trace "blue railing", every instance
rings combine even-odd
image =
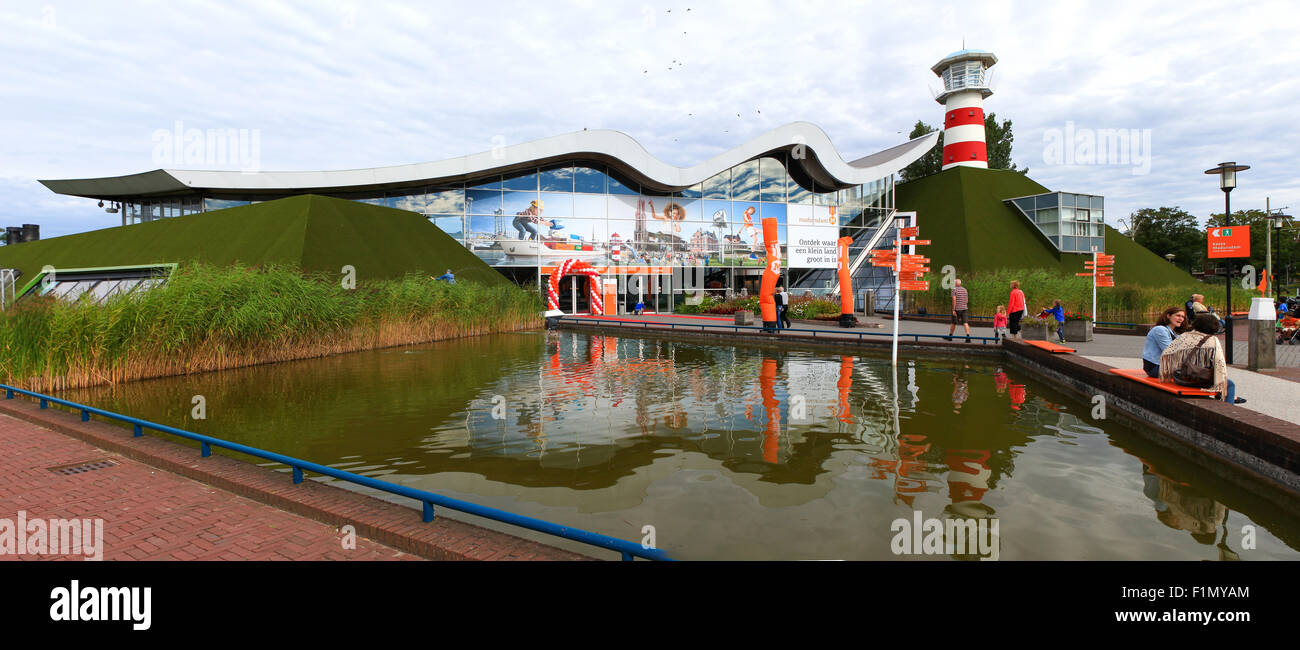
[[[423,504],[423,520],[427,523],[433,521],[435,505],[610,550],[618,552],[626,562],[638,557],[653,560],[672,560],[662,550],[646,549],[640,544],[584,530],[516,514],[349,472],[276,453],[136,418],[38,393],[0,384],[0,389],[6,390],[6,399],[13,399],[16,393],[39,399],[40,409],[47,409],[50,402],[81,411],[81,421],[88,421],[93,414],[131,424],[134,428],[134,437],[141,437],[145,428],[199,442],[201,455],[208,458],[214,446],[283,464],[292,468],[293,482],[298,485],[304,481],[304,470],[416,500]]]
[[[827,339],[846,339],[850,335],[855,335],[861,343],[864,336],[893,337],[893,333],[850,331],[849,327],[842,330],[823,330],[803,328],[788,328],[772,330],[756,326],[664,322],[660,321],[639,321],[644,329],[683,329],[700,328],[701,333],[707,328],[732,330],[738,333],[743,330],[756,331],[771,333],[788,332],[810,332],[814,338],[820,333]],[[910,337],[917,343],[922,338],[930,338],[948,340],[961,340],[968,343],[977,341],[983,344],[1000,344],[1002,339],[995,337],[985,337],[965,335],[953,335],[906,333],[899,332],[900,339]],[[566,322],[583,323],[613,323],[621,326],[638,324],[637,322],[621,319],[603,319],[596,317],[581,316],[568,319],[560,318]]]

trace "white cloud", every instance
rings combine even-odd
[[[47,236],[117,223],[90,202],[54,196],[34,179],[115,175],[152,170],[152,133],[181,121],[188,126],[261,130],[261,169],[339,169],[435,160],[489,149],[498,134],[513,143],[591,127],[627,131],[657,156],[681,166],[697,162],[783,123],[804,119],[822,126],[848,159],[899,143],[917,119],[938,125],[943,111],[928,92],[939,85],[928,66],[964,44],[997,52],[996,92],[985,108],[1015,122],[1017,163],[1030,165],[1032,177],[1053,189],[1105,194],[1110,222],[1138,208],[1178,204],[1202,217],[1222,206],[1221,192],[1201,171],[1225,159],[1253,165],[1232,197],[1235,208],[1300,201],[1293,169],[1292,107],[1300,104],[1298,22],[1288,3],[1141,3],[873,3],[846,7],[836,1],[766,4],[735,1],[701,3],[383,3],[347,1],[328,3],[36,3],[0,8],[0,58],[8,63],[0,84],[0,178],[0,221],[41,223]],[[1045,166],[1042,135],[1071,121],[1081,128],[1151,128],[1154,155],[1149,176],[1134,177],[1126,166]]]

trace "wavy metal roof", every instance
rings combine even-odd
[[[55,193],[93,198],[156,197],[192,194],[197,190],[212,196],[245,194],[284,195],[312,192],[358,192],[395,189],[441,183],[473,182],[490,176],[566,161],[603,162],[645,187],[657,191],[685,190],[723,171],[750,160],[780,152],[791,152],[789,170],[794,179],[834,190],[872,182],[901,170],[936,145],[938,131],[846,163],[822,129],[808,122],[796,122],[768,131],[741,145],[691,167],[677,167],[659,160],[628,134],[612,130],[580,131],[442,161],[364,169],[328,171],[263,171],[257,172],[161,169],[126,176],[39,181]]]

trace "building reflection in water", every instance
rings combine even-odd
[[[509,458],[578,470],[604,464],[607,471],[627,473],[671,450],[692,450],[718,460],[733,471],[761,474],[764,481],[811,484],[828,471],[829,458],[844,450],[859,453],[873,480],[889,482],[897,503],[911,506],[920,494],[945,496],[944,512],[955,517],[989,517],[995,511],[982,500],[1013,468],[1012,457],[1039,429],[1025,418],[1052,405],[1042,400],[1028,401],[1026,388],[1002,368],[961,363],[911,362],[897,371],[906,377],[895,412],[893,370],[887,361],[873,358],[692,344],[559,331],[547,333],[544,361],[531,381],[526,366],[481,389],[467,419],[471,457]],[[494,396],[503,396],[517,416],[495,421],[486,414]],[[533,444],[518,445],[520,436]]]

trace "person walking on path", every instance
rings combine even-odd
[[[994,331],[995,337],[1000,340],[1007,337],[1008,333],[1007,322],[1008,324],[1008,317],[1006,313],[1006,309],[1004,305],[997,305],[996,312],[993,321]]]
[[[1159,375],[1160,381],[1173,381],[1175,372],[1187,366],[1191,367],[1212,368],[1212,380],[1208,390],[1212,390],[1223,396],[1223,400],[1231,404],[1245,403],[1246,399],[1235,397],[1235,383],[1226,377],[1226,362],[1223,347],[1215,335],[1219,328],[1218,318],[1211,313],[1201,313],[1193,320],[1193,330],[1183,334],[1173,341],[1161,354]]]
[[[782,307],[779,312],[779,318],[782,323],[784,328],[791,328],[792,324],[788,314],[791,301],[789,294],[783,287],[777,287],[781,300]]]
[[[1063,308],[1059,299],[1053,301],[1053,306],[1049,308],[1044,308],[1038,315],[1039,318],[1044,318],[1048,316],[1053,316],[1057,323],[1057,327],[1056,331],[1060,342],[1065,343],[1064,328],[1064,315]]]
[[[967,319],[968,299],[968,292],[961,284],[960,278],[954,280],[954,285],[951,291],[952,312],[952,316],[949,335],[944,339],[951,340],[955,331],[955,327],[959,324],[964,326],[966,336],[970,337],[970,326]]]
[[[1177,336],[1185,320],[1184,309],[1177,307],[1171,307],[1164,312],[1157,322],[1148,332],[1142,356],[1144,372],[1151,378],[1159,378],[1160,364],[1161,355]]]
[[[1008,304],[1009,320],[1009,332],[1017,340],[1021,340],[1021,321],[1027,313],[1027,304],[1025,295],[1021,289],[1018,281],[1012,281]]]
[[[784,329],[785,312],[785,305],[784,300],[783,287],[779,286],[774,288],[773,296],[776,313],[776,329]]]

